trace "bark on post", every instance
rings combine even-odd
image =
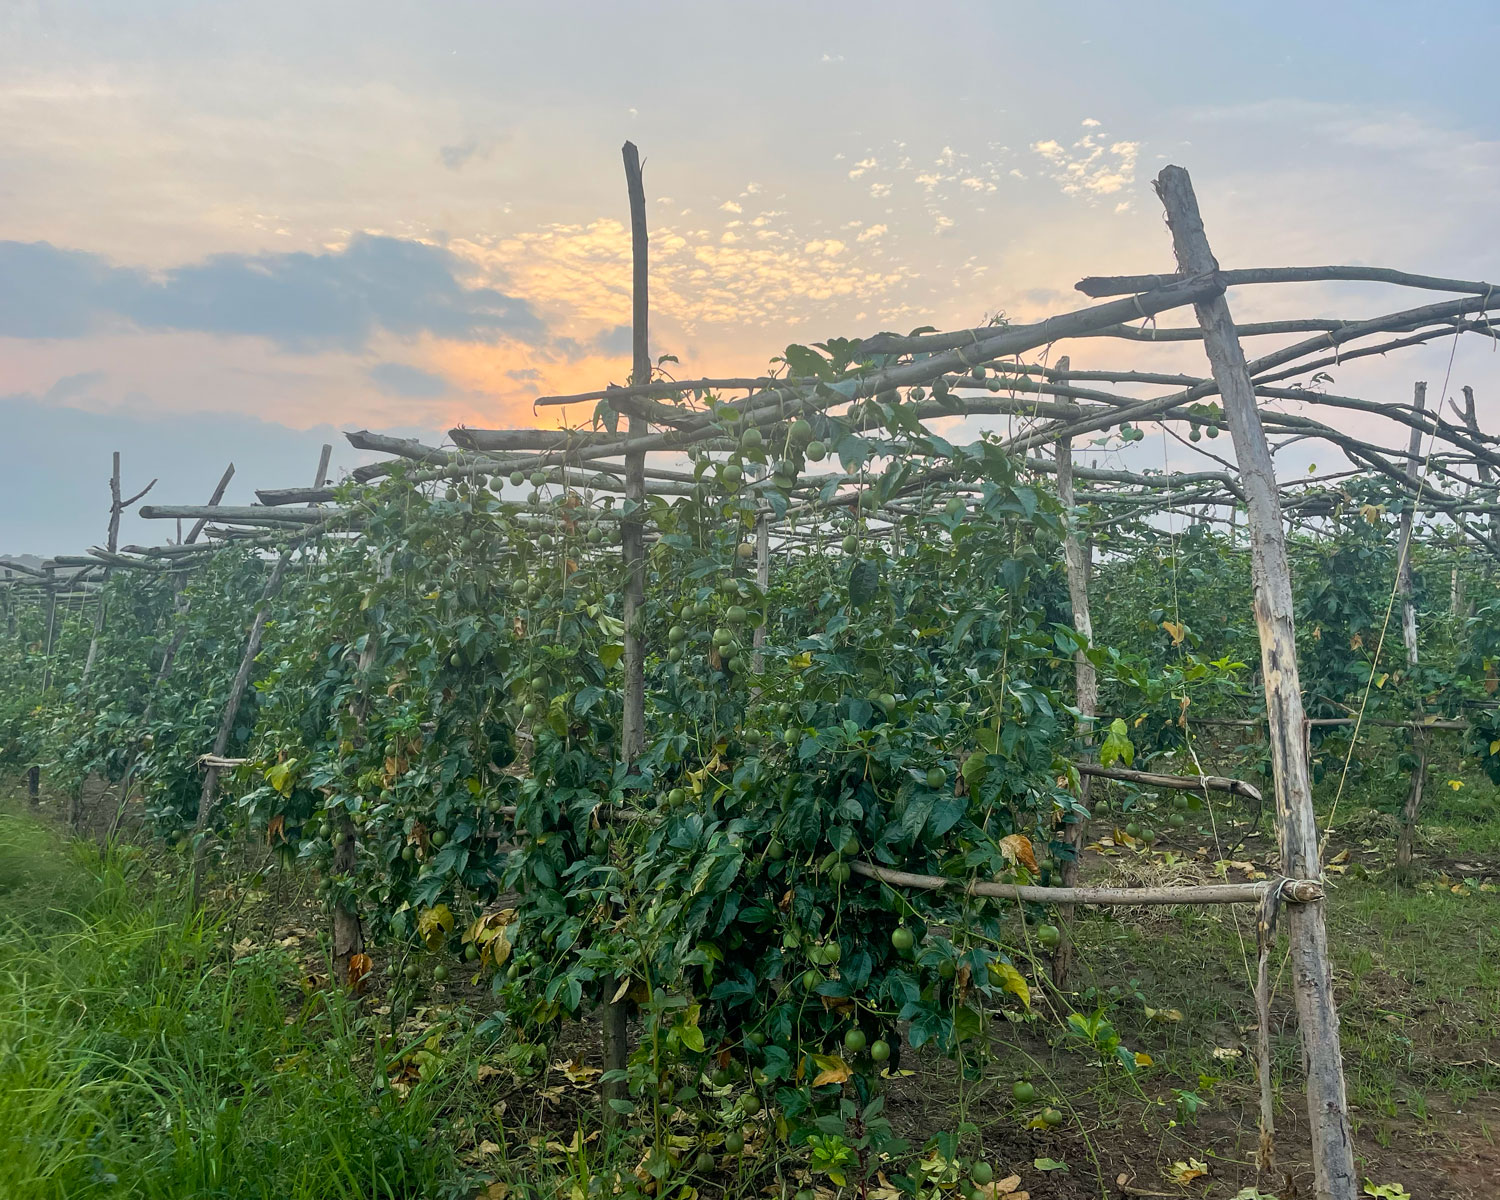
[[[1415,518],[1415,496],[1407,497],[1400,521],[1398,544],[1397,591],[1402,607],[1402,633],[1408,669],[1416,667],[1419,655],[1411,563]],[[1398,881],[1404,883],[1410,880],[1416,824],[1422,801],[1427,769],[1425,736],[1419,728],[1414,728],[1412,736],[1416,763],[1411,775],[1407,797],[1403,806],[1396,853],[1395,872]],[[1410,433],[1405,472],[1414,488],[1420,488],[1422,431],[1414,427]],[[1419,381],[1414,386],[1413,409],[1419,418],[1426,409],[1426,383]],[[1420,721],[1420,709],[1414,716]]]
[[[763,597],[768,592],[770,572],[769,545],[769,518],[764,512],[757,517],[755,550],[756,564],[756,582]],[[762,623],[755,628],[752,637],[753,646],[755,650],[753,657],[753,671],[758,676],[764,671],[764,655],[761,650],[766,638],[766,626]],[[758,697],[760,690],[758,686],[754,691]]]
[[[1080,636],[1092,644],[1092,627],[1088,593],[1090,547],[1076,527],[1071,437],[1062,437],[1055,445],[1057,494],[1067,520],[1063,541],[1064,558],[1074,627]],[[1081,747],[1092,743],[1098,704],[1098,688],[1095,668],[1081,649],[1074,654],[1076,704],[1079,712],[1078,731]],[[1059,906],[1059,923],[1062,939],[1053,955],[1052,977],[1059,988],[1066,987],[1073,960],[1072,922],[1076,912],[1074,905]],[[1075,820],[1065,824],[1062,840],[1074,853],[1062,861],[1061,880],[1063,887],[1075,887],[1078,876],[1077,854],[1086,842],[1087,821]],[[1090,803],[1091,776],[1080,776],[1079,801],[1086,809]],[[1065,381],[1071,360],[1065,356],[1059,359],[1055,377]]]
[[[1273,466],[1252,383],[1223,291],[1195,303],[1195,311],[1231,432],[1247,501],[1255,617],[1260,641],[1278,819],[1281,872],[1298,879],[1321,878],[1316,820],[1312,804],[1310,770],[1304,744],[1305,719],[1295,647],[1292,590],[1282,513]],[[1359,1185],[1354,1169],[1351,1127],[1341,1063],[1339,1031],[1323,904],[1290,906],[1287,915],[1294,992],[1306,1073],[1308,1112],[1317,1200],[1356,1200]],[[1154,184],[1164,206],[1180,271],[1190,277],[1217,276],[1219,269],[1207,239],[1189,176],[1181,167],[1166,166]]]
[[[626,497],[621,528],[624,642],[623,659],[623,709],[620,758],[629,768],[644,751],[644,649],[642,625],[644,614],[644,532],[641,516],[645,495],[644,450],[625,454]],[[632,325],[632,385],[649,384],[652,372],[649,348],[648,238],[645,195],[638,148],[627,140],[622,149],[631,218],[633,264]],[[628,1060],[628,1001],[623,997],[607,1002],[603,1025],[605,1073],[618,1073],[602,1085],[605,1122],[616,1126],[622,1117],[611,1101],[624,1101],[628,1092],[623,1076]],[[647,435],[647,421],[633,414],[628,419],[628,435],[633,442]],[[610,985],[618,991],[622,980]]]
[[[211,752],[214,760],[222,759],[226,754],[244,692],[248,684],[270,611],[270,604],[280,589],[292,552],[288,549],[280,555],[263,589],[237,672],[231,684],[221,722]],[[194,827],[194,845],[191,878],[191,903],[198,908],[208,855],[208,828],[215,809],[219,767],[210,762],[205,768],[204,781]]]

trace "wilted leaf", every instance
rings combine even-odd
[[[1039,869],[1032,844],[1025,835],[1016,833],[1006,835],[1000,839],[999,847],[1004,858],[1008,863],[1024,865],[1033,874],[1039,873]]]
[[[1364,1193],[1379,1200],[1413,1200],[1401,1183],[1392,1183],[1377,1185],[1366,1178],[1363,1189]]]
[[[364,990],[367,978],[373,969],[373,960],[368,954],[360,953],[350,956],[348,967],[347,986],[357,993]]]
[[[1189,1158],[1186,1162],[1176,1161],[1167,1173],[1168,1179],[1180,1185],[1185,1185],[1199,1178],[1206,1177],[1209,1173],[1208,1165],[1204,1162],[1195,1158]]]
[[[842,1084],[852,1076],[852,1069],[841,1057],[830,1055],[812,1055],[814,1062],[820,1069],[819,1074],[814,1078],[812,1086],[817,1087],[829,1084]]]
[[[1028,981],[1012,964],[998,961],[989,964],[989,972],[992,983],[998,985],[1005,991],[1015,995],[1020,999],[1025,1007],[1030,1008],[1030,993]]]
[[[1070,1171],[1066,1163],[1049,1157],[1041,1157],[1034,1160],[1033,1165],[1035,1169],[1043,1171],[1061,1171],[1065,1172]]]
[[[1185,637],[1186,629],[1185,624],[1169,621],[1164,621],[1161,628],[1169,634],[1174,646],[1181,645]]]

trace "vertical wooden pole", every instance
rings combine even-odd
[[[1482,436],[1477,417],[1475,397],[1472,386],[1466,385],[1462,388],[1465,404],[1463,415],[1464,422],[1469,434],[1477,440],[1481,440]],[[1491,556],[1485,555],[1483,572],[1484,594],[1487,596],[1493,593],[1493,568]],[[1487,490],[1493,479],[1493,471],[1487,463],[1481,462],[1476,465],[1480,481]],[[1492,512],[1486,519],[1486,533],[1490,540],[1494,541],[1495,529],[1495,517]]]
[[[767,513],[763,512],[757,516],[755,549],[756,563],[756,580],[763,598],[768,591],[770,572],[769,545],[769,518]],[[761,650],[766,638],[766,626],[762,623],[754,630],[752,640],[755,651],[753,658],[753,671],[758,676],[764,671],[764,656]],[[758,696],[761,689],[757,687],[754,692]]]
[[[644,532],[641,514],[645,496],[644,451],[632,451],[625,456],[625,500],[621,531],[623,575],[624,669],[621,757],[627,767],[634,764],[644,750],[644,646],[642,624],[644,617]],[[644,187],[638,148],[628,140],[622,148],[631,217],[633,273],[632,314],[632,383],[649,383],[652,373],[649,344],[648,236]],[[606,1073],[623,1073],[628,1063],[628,1001],[622,998],[608,1002],[604,1015],[604,1065]],[[625,1099],[627,1092],[624,1078],[617,1074],[602,1085],[605,1122],[618,1125],[621,1116],[610,1102]],[[631,439],[641,438],[648,431],[645,419],[631,414],[627,428]]]
[[[1402,634],[1408,668],[1414,668],[1418,663],[1419,652],[1411,561],[1416,511],[1416,496],[1407,496],[1400,520],[1396,589],[1402,605]],[[1402,883],[1410,881],[1416,825],[1422,801],[1427,769],[1426,743],[1423,732],[1415,727],[1412,734],[1416,763],[1410,777],[1408,793],[1402,810],[1395,865],[1396,878]],[[1422,430],[1413,427],[1410,433],[1405,469],[1414,493],[1420,486]],[[1419,417],[1425,412],[1427,383],[1419,381],[1414,386],[1413,408]]]
[[[52,670],[52,658],[56,637],[57,613],[57,589],[56,568],[50,566],[45,568],[47,583],[47,598],[44,643],[44,661],[42,687],[44,693],[49,690]]]
[[[1227,302],[1222,293],[1194,305],[1215,382],[1223,399],[1247,500],[1255,616],[1261,645],[1265,697],[1277,804],[1281,870],[1291,878],[1318,879],[1321,873],[1308,758],[1304,741],[1305,719],[1295,647],[1292,589],[1282,514],[1273,467],[1252,384]],[[1305,1066],[1309,1124],[1317,1200],[1356,1200],[1359,1185],[1354,1169],[1351,1127],[1341,1063],[1339,1026],[1333,988],[1324,909],[1321,903],[1286,906],[1292,978]],[[1167,165],[1154,182],[1167,216],[1180,273],[1191,278],[1218,272],[1187,171]]]
[[[326,483],[332,448],[332,444],[322,444],[319,461],[312,485],[313,489],[321,489]],[[309,507],[318,507],[316,500],[309,503]]]
[[[270,612],[270,603],[279,591],[292,553],[289,548],[280,555],[263,589],[237,672],[232,682],[211,753],[215,760],[225,755]],[[191,880],[191,903],[198,908],[208,855],[208,828],[214,812],[219,768],[211,763],[205,768],[204,781],[194,827],[194,844]]]
[[[1091,545],[1081,536],[1075,521],[1076,496],[1074,487],[1071,437],[1062,437],[1055,445],[1057,492],[1067,523],[1062,544],[1074,629],[1092,644],[1092,626],[1088,590]],[[1098,685],[1095,669],[1082,650],[1075,652],[1075,700],[1079,712],[1078,733],[1084,747],[1092,743],[1098,704]],[[1073,962],[1072,922],[1076,906],[1059,906],[1059,925],[1063,936],[1053,956],[1052,971],[1055,984],[1065,988]],[[1087,821],[1075,820],[1064,824],[1063,839],[1073,853],[1062,861],[1062,886],[1075,887],[1078,876],[1077,854],[1086,842]],[[1080,777],[1079,800],[1086,808],[1090,802],[1091,776]],[[1059,359],[1054,376],[1065,381],[1071,360],[1066,356]]]
[[[121,512],[121,456],[119,451],[114,451],[112,459],[112,473],[110,483],[111,499],[106,543],[109,553],[116,553]],[[106,621],[107,589],[101,588],[96,608],[94,626],[83,669],[81,682],[86,685],[91,674]],[[111,569],[106,567],[102,580],[106,586],[111,576]]]

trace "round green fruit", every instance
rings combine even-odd
[[[1037,942],[1046,949],[1054,949],[1061,944],[1061,931],[1057,926],[1050,924],[1043,924],[1036,929]]]
[[[869,1051],[871,1059],[876,1063],[883,1063],[889,1059],[891,1052],[889,1044],[885,1040],[878,1039],[870,1045]]]
[[[851,534],[845,536],[842,540],[841,546],[844,554],[852,556],[857,553],[859,546],[859,542],[856,536]]]
[[[1021,1080],[1014,1083],[1012,1089],[1013,1098],[1020,1104],[1030,1104],[1035,1100],[1036,1090],[1032,1082]]]
[[[928,787],[934,790],[939,790],[945,787],[947,783],[947,771],[941,767],[934,766],[927,771],[926,780]]]
[[[910,928],[903,925],[898,927],[892,932],[891,939],[892,946],[899,952],[904,953],[911,951],[915,943],[915,937],[913,932]]]
[[[732,1131],[724,1137],[724,1149],[727,1154],[738,1157],[744,1151],[745,1141],[743,1135],[736,1131]]]
[[[447,981],[449,977],[449,968],[443,964],[438,964],[433,971],[433,979],[437,982],[442,983]]]
[[[760,1098],[753,1093],[746,1092],[740,1099],[738,1105],[740,1112],[747,1116],[755,1116],[762,1110],[762,1104]]]
[[[854,1028],[846,1032],[843,1041],[845,1050],[854,1054],[858,1054],[866,1048],[867,1042],[866,1034],[858,1028]]]
[[[417,979],[419,975],[419,967],[414,963],[408,963],[403,969],[402,973],[404,978],[410,981]]]
[[[977,1185],[982,1187],[992,1182],[994,1178],[994,1169],[988,1162],[980,1161],[974,1163],[970,1171],[970,1178]]]
[[[810,969],[803,973],[801,980],[802,986],[805,991],[812,991],[818,986],[821,981],[821,977],[817,971]]]
[[[447,840],[447,833],[441,829],[437,829],[432,832],[429,839],[431,843],[434,847],[441,847]]]
[[[711,1152],[704,1150],[698,1153],[693,1162],[694,1173],[705,1174],[714,1170],[717,1161]]]
[[[1047,1126],[1053,1128],[1060,1126],[1064,1122],[1064,1117],[1061,1111],[1053,1107],[1046,1107],[1040,1115],[1042,1122]]]
[[[823,461],[827,455],[827,449],[824,443],[818,440],[814,440],[808,444],[805,450],[805,456],[809,461],[816,462]]]

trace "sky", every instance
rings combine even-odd
[[[1500,43],[1500,8],[1490,4],[951,3],[506,3],[156,0],[2,0],[0,21],[0,553],[75,552],[103,538],[111,450],[122,450],[127,493],[158,477],[154,501],[201,504],[229,460],[238,468],[226,502],[249,503],[253,489],[310,483],[322,442],[333,441],[336,472],[358,465],[340,431],[366,428],[438,441],[455,424],[497,427],[557,420],[533,398],[624,382],[629,372],[629,233],[620,143],[641,147],[652,236],[652,355],[675,354],[681,375],[758,373],[788,344],[922,326],[967,327],[997,314],[1023,322],[1087,304],[1071,287],[1082,275],[1171,270],[1172,255],[1150,179],[1170,161],[1191,171],[1212,243],[1223,266],[1372,263],[1473,279],[1500,276],[1492,227],[1500,196],[1500,131],[1487,85]],[[1415,379],[1474,385],[1492,427],[1500,422],[1493,347],[1475,338],[1334,369],[1336,390],[1404,402]],[[1236,317],[1369,316],[1432,298],[1368,284],[1234,290]],[[1202,348],[1093,341],[1064,346],[1076,365],[1203,372]],[[1189,466],[1185,447],[1153,437],[1119,461]],[[124,541],[159,541],[168,531],[130,516]],[[1302,470],[1322,452],[1304,444],[1286,455],[1287,470]]]

